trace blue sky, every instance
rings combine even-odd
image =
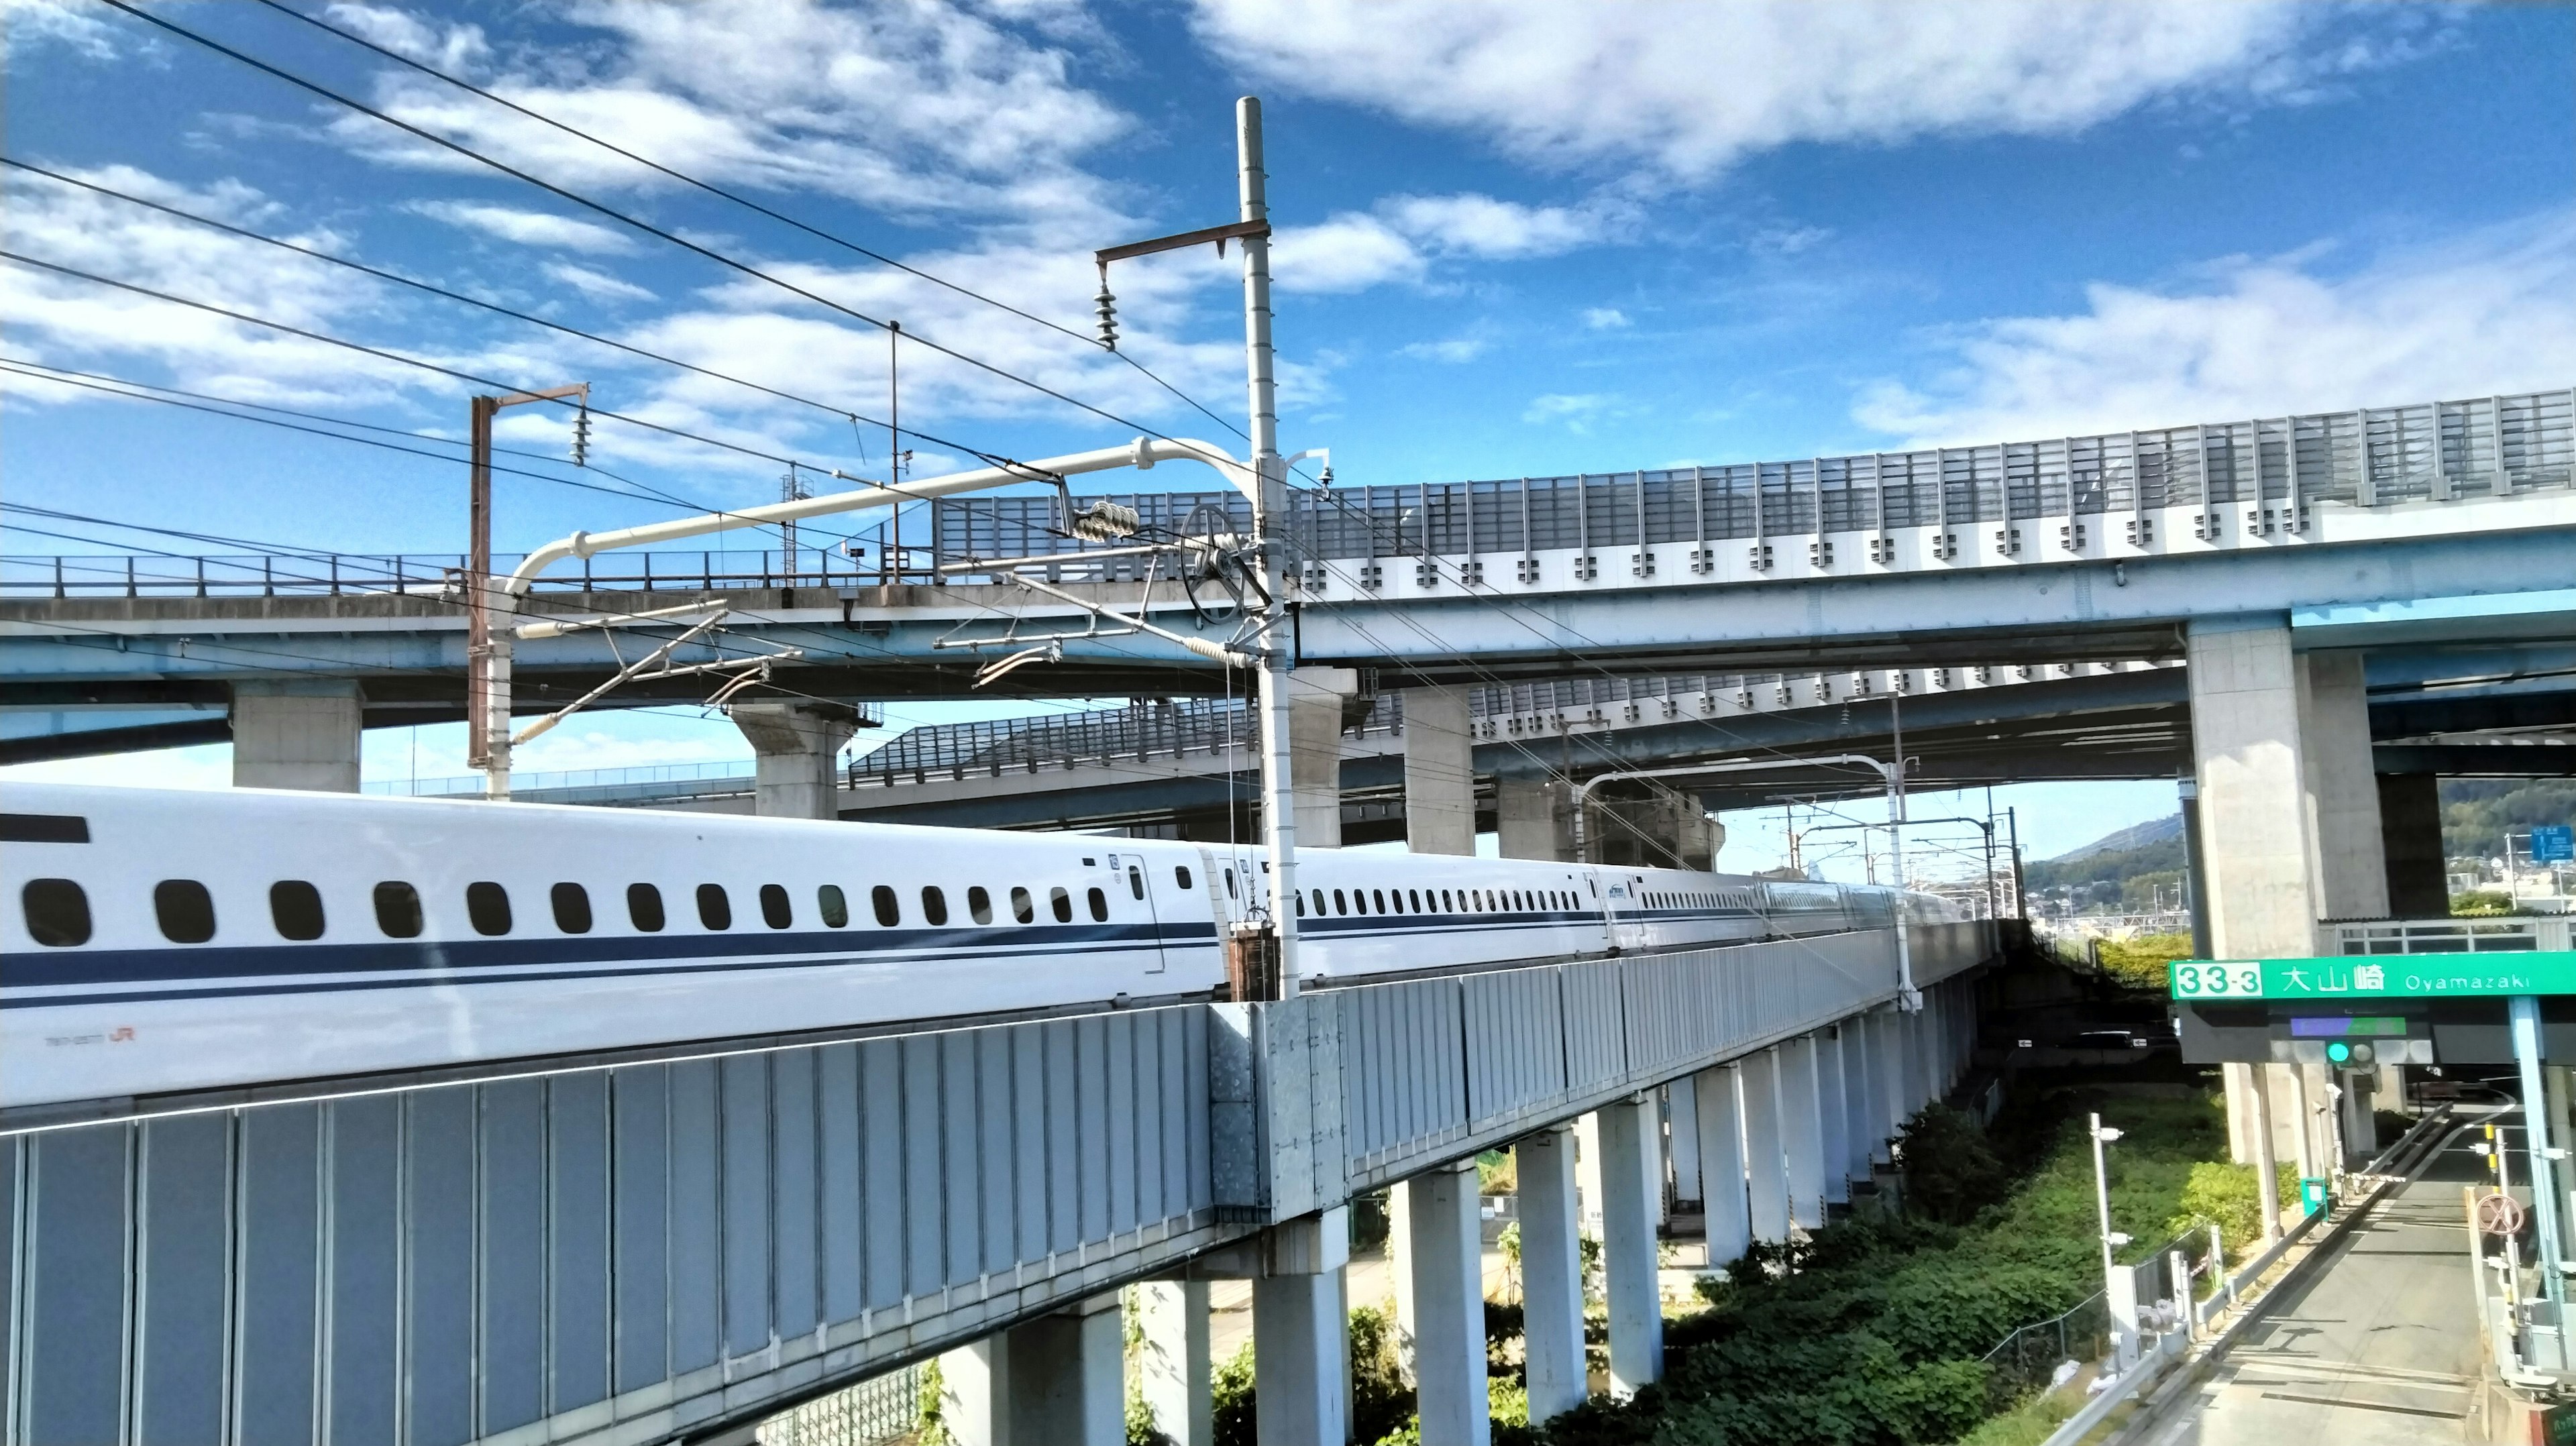
[[[846,237],[1087,332],[1093,247],[1231,218],[1234,96],[1266,97],[1289,447],[1327,445],[1348,483],[1603,470],[2211,420],[2567,384],[2576,365],[2576,10],[2214,3],[1730,5],[1103,3],[337,5],[294,5]],[[468,291],[815,399],[815,408],[642,364],[13,171],[9,249],[531,385],[588,379],[603,405],[824,467],[880,475],[885,438],[833,411],[883,415],[883,335],[453,157],[100,5],[6,0],[9,156]],[[102,400],[8,376],[0,455],[12,501],[314,547],[452,552],[463,545],[461,468],[138,403]],[[157,5],[176,22],[955,348],[1162,431],[1215,433],[1138,373],[1071,340],[669,184],[258,5]],[[9,357],[458,436],[466,384],[13,266],[0,266]],[[1242,406],[1237,284],[1213,255],[1124,263],[1118,276],[1127,352],[1227,417]],[[1124,440],[1125,428],[907,347],[906,423],[975,448],[1030,457]],[[775,497],[779,466],[603,423],[599,462],[622,478],[717,505]],[[681,715],[637,715],[566,733],[532,768],[740,754],[726,727]],[[502,483],[503,548],[668,510],[523,478]],[[558,453],[561,420],[513,412],[505,444]],[[371,736],[370,771],[404,772],[413,740]],[[420,739],[425,774],[455,771],[453,729]],[[166,777],[221,771],[220,749],[153,763]],[[2082,828],[2131,790],[2066,795]],[[961,455],[918,442],[923,474]],[[18,554],[77,545],[11,535]]]

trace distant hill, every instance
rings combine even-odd
[[[2058,864],[2070,863],[2106,852],[2131,851],[2182,838],[2182,816],[2178,813],[2122,829],[2044,862]]]

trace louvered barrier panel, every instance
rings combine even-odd
[[[30,1446],[131,1441],[410,1443],[661,1440],[688,1424],[861,1375],[1242,1233],[1215,1226],[1208,1160],[1207,1012],[1184,1006],[63,1128],[0,1140],[0,1186],[18,1225],[7,1260],[13,1324],[6,1440]]]

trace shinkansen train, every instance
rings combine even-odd
[[[1206,995],[1224,987],[1222,941],[1231,925],[1271,907],[1266,867],[1256,849],[1101,837],[248,790],[186,791],[7,783],[0,798],[0,1110],[715,1040]],[[1308,987],[1520,961],[1815,934],[1957,917],[1943,900],[1893,891],[1653,869],[1311,848],[1299,852],[1294,912]]]

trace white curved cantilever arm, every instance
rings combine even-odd
[[[499,587],[505,606],[514,605],[546,569],[565,559],[728,531],[900,504],[1019,483],[1127,467],[1148,468],[1161,461],[1195,461],[1213,467],[1247,495],[1258,491],[1252,469],[1216,445],[1191,439],[1151,439],[1139,436],[1131,444],[1007,466],[986,467],[890,486],[874,484],[850,491],[597,533],[577,532],[532,551]]]

